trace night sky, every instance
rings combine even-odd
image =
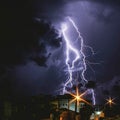
[[[116,98],[116,101],[119,101],[120,95],[120,30],[120,4],[119,0],[32,0],[17,0],[19,1],[12,0],[10,1],[6,0],[2,6],[2,13],[0,19],[1,28],[0,43],[0,96],[16,96],[39,95],[40,93],[51,94],[57,94],[59,89],[61,88],[66,79],[66,76],[64,71],[65,67],[64,48],[64,42],[63,38],[59,33],[61,23],[65,22],[65,17],[70,16],[75,22],[79,28],[85,44],[91,46],[95,50],[95,55],[93,56],[86,52],[87,58],[90,62],[96,62],[101,64],[95,65],[91,65],[95,72],[92,72],[89,66],[86,73],[87,79],[95,82],[95,91],[97,102],[103,101],[110,96]]]

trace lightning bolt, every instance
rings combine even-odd
[[[65,62],[67,67],[68,78],[65,83],[63,89],[63,93],[67,93],[68,92],[66,88],[69,87],[71,87],[72,89],[73,83],[75,83],[75,81],[74,76],[75,72],[79,72],[80,74],[81,82],[84,88],[85,86],[85,84],[89,82],[88,81],[85,76],[85,73],[87,69],[86,58],[85,54],[84,53],[84,47],[86,47],[90,49],[93,55],[94,53],[93,49],[89,46],[84,45],[84,40],[80,33],[78,28],[74,21],[73,21],[71,17],[67,17],[67,20],[71,23],[78,35],[77,41],[78,40],[80,40],[80,47],[78,50],[75,46],[74,48],[73,42],[71,42],[66,33],[68,30],[68,25],[65,23],[64,22],[61,26],[61,30],[65,41],[66,46],[66,50],[65,52],[66,58]],[[89,89],[89,91],[92,95],[92,99],[94,105],[95,103],[95,96],[94,91],[93,89]],[[72,58],[72,61],[70,65],[71,57],[71,53],[76,57]]]

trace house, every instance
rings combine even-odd
[[[66,95],[59,95],[54,98],[51,102],[51,104],[55,107],[53,108],[64,109],[69,109],[70,110],[79,112],[81,110],[79,109],[83,107],[85,103],[84,102],[80,102],[78,106],[77,105],[76,101],[70,102],[74,99],[71,95],[67,94],[64,94]]]

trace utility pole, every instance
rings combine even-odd
[[[76,83],[76,87],[75,91],[77,96],[78,97],[79,93],[78,84],[78,72],[77,74]],[[76,99],[75,104],[75,111],[77,114],[78,105],[78,101],[79,103],[78,99],[79,98]]]
[[[76,99],[75,102],[75,112],[77,113],[78,108],[79,104],[78,106],[79,101],[78,100],[79,98]],[[75,91],[77,95],[77,97],[78,97],[79,90],[78,87],[78,83],[76,86],[76,91]]]

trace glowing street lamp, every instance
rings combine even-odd
[[[76,99],[78,102],[82,101],[88,104],[91,104],[82,98],[87,92],[87,89],[84,93],[80,94],[80,92],[79,94],[78,87],[76,87],[76,93],[75,94],[70,92],[67,93],[74,97],[74,99],[70,101],[70,103],[74,102]]]
[[[115,104],[114,101],[115,98],[112,99],[110,96],[109,99],[105,99],[107,100],[107,103],[105,103],[110,105],[110,108],[112,104]]]
[[[80,97],[78,96],[76,96],[76,100],[79,101],[80,99]]]
[[[66,92],[69,94],[74,97],[69,103],[70,105],[71,103],[76,101],[77,104],[76,105],[77,108],[79,106],[79,102],[82,101],[90,105],[91,105],[91,104],[82,98],[87,92],[87,90],[81,94],[79,92],[78,87],[76,87],[76,93]]]

